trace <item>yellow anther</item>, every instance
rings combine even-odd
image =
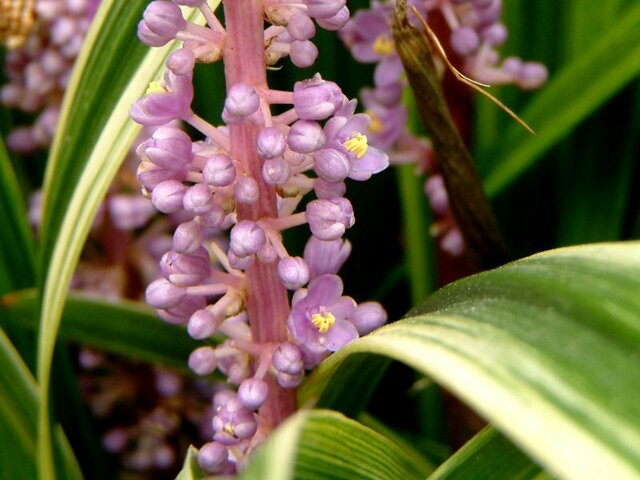
[[[368,141],[366,136],[360,133],[356,133],[355,135],[343,143],[343,146],[350,152],[355,153],[357,158],[359,159],[363,157],[367,151],[368,147]]]
[[[395,54],[395,48],[394,41],[388,36],[383,34],[377,37],[372,46],[373,51],[378,54],[384,56],[389,56]]]
[[[4,43],[10,49],[22,46],[35,24],[34,7],[34,0],[0,0],[0,43]]]
[[[326,333],[334,324],[336,319],[334,315],[329,312],[323,312],[312,315],[311,320],[314,326],[318,329],[319,333]]]
[[[166,89],[163,85],[156,81],[152,81],[149,85],[146,91],[146,95],[153,93],[167,93]]]
[[[379,133],[383,130],[384,126],[383,122],[380,118],[374,111],[370,110],[365,110],[365,114],[369,116],[371,120],[371,122],[369,126],[368,131],[374,135]]]
[[[223,431],[233,437],[236,437],[236,433],[235,430],[232,425],[227,423],[223,427]]]

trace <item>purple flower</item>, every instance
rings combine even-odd
[[[348,343],[359,337],[355,326],[346,319],[353,314],[356,308],[356,302],[349,297],[342,296],[343,286],[341,279],[335,275],[322,275],[312,281],[309,285],[306,296],[297,302],[293,307],[287,322],[288,328],[292,337],[301,348],[315,355],[327,352],[335,352]]]
[[[142,41],[149,39],[144,35],[150,32],[156,36],[157,42],[155,40],[152,46],[160,46],[165,44],[174,39],[177,33],[182,30],[186,29],[187,23],[183,17],[180,9],[177,5],[170,1],[162,0],[156,0],[149,4],[146,8],[143,15],[144,20],[139,23],[139,31],[143,31],[141,37]],[[159,45],[157,44],[161,41],[164,41]]]
[[[326,140],[325,147],[314,154],[315,168],[318,175],[326,181],[335,182],[343,179],[347,176],[352,179],[361,181],[369,179],[373,173],[377,173],[385,169],[389,163],[388,155],[375,147],[369,146],[367,137],[364,133],[370,125],[371,119],[365,114],[349,114],[350,109],[346,109],[345,116],[337,114],[327,122],[324,129]],[[347,174],[339,178],[343,173]]]
[[[369,116],[371,120],[367,132],[367,136],[369,140],[369,144],[383,151],[389,151],[395,142],[397,142],[401,135],[405,131],[407,120],[407,110],[404,104],[399,102],[395,104],[388,105],[381,102],[376,94],[379,89],[374,90],[370,89],[364,89],[361,93],[361,97],[364,105],[367,109],[365,113]]]
[[[252,437],[257,430],[257,423],[253,412],[244,406],[239,399],[234,397],[228,400],[218,411],[212,422],[213,428],[215,432],[214,439],[224,445],[230,446],[238,443],[242,440]]]
[[[298,82],[294,85],[293,100],[293,104],[296,112],[301,119],[308,120],[322,120],[327,118],[334,114],[344,103],[344,96],[339,86],[333,82],[325,81],[318,75],[310,79]]]
[[[346,229],[351,227],[355,222],[352,206],[346,198],[333,198],[331,199],[319,199],[308,203],[306,209],[306,217],[313,235],[322,240],[334,240],[340,238],[344,233]]]
[[[136,102],[132,107],[130,111],[131,118],[138,123],[147,126],[160,126],[177,119],[185,119],[191,116],[192,112],[190,107],[193,97],[193,86],[191,74],[183,75],[177,75],[169,70],[165,73],[164,82],[164,86],[155,86],[155,90]]]

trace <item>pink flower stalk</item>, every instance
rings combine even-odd
[[[317,27],[339,31],[350,17],[344,0],[269,0],[223,1],[225,25],[218,21],[206,2],[156,0],[149,5],[137,30],[142,41],[154,47],[176,38],[183,46],[168,58],[164,80],[130,109],[132,118],[143,125],[158,126],[177,119],[188,123],[206,137],[204,141],[190,142],[184,135],[163,126],[137,150],[143,159],[137,172],[144,191],[161,212],[187,215],[175,233],[172,248],[161,260],[162,278],[148,286],[146,299],[166,321],[186,324],[189,334],[200,340],[221,332],[228,339],[216,347],[206,345],[194,351],[188,363],[197,374],[206,375],[218,368],[238,391],[226,390],[214,397],[213,437],[200,451],[199,464],[210,473],[232,473],[242,467],[249,453],[275,426],[296,410],[296,389],[305,372],[334,351],[387,321],[381,305],[369,301],[360,309],[352,298],[342,296],[342,282],[336,274],[351,250],[341,236],[356,222],[352,206],[345,196],[347,178],[362,182],[388,166],[388,155],[368,142],[369,116],[355,113],[356,100],[348,101],[337,84],[317,76],[295,84],[292,91],[270,90],[266,78],[267,67],[287,57],[298,67],[312,66],[318,53],[311,40]],[[191,111],[193,60],[211,62],[222,58],[228,90],[222,117],[226,125],[214,126]],[[312,234],[303,257],[291,256],[282,241],[281,231],[307,223]],[[209,26],[187,24],[176,5],[198,6]],[[231,230],[228,247],[206,241],[202,232],[211,228]],[[316,196],[303,211],[297,211],[302,198],[313,191]],[[272,115],[270,105],[291,105],[283,114]],[[213,269],[213,259],[225,270]],[[287,290],[294,290],[291,307]],[[271,25],[264,30],[265,17]]]
[[[358,11],[341,31],[340,35],[356,60],[365,63],[376,63],[373,89],[364,89],[360,94],[371,121],[367,131],[370,144],[389,152],[392,163],[417,163],[419,173],[427,172],[431,175],[424,188],[436,216],[436,220],[430,232],[439,239],[440,248],[454,257],[464,253],[463,238],[449,209],[446,191],[428,142],[414,137],[407,129],[407,111],[401,100],[402,90],[406,87],[400,58],[396,53],[391,28],[391,12],[394,7],[393,2],[383,2],[372,0],[371,9]],[[448,46],[463,59],[462,71],[473,79],[493,85],[514,84],[523,89],[534,89],[540,87],[547,79],[547,70],[543,65],[533,62],[526,62],[511,56],[501,63],[497,48],[507,40],[508,32],[500,20],[502,9],[502,0],[409,0],[409,4],[418,10],[424,18],[436,11],[442,15],[451,31]]]

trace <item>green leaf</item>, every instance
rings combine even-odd
[[[35,282],[35,258],[32,238],[27,220],[27,215],[22,196],[18,187],[18,183],[2,139],[0,137],[0,225],[2,225],[2,235],[0,235],[0,295],[7,292],[32,286]]]
[[[31,374],[2,330],[0,330],[0,399],[0,461],[2,478],[11,479],[27,479],[36,477],[36,451],[38,396],[38,388]],[[54,445],[60,460],[56,465],[58,475],[62,478],[73,480],[82,478],[78,465],[61,429],[55,428]]]
[[[183,467],[177,476],[175,480],[194,480],[206,477],[202,471],[197,464],[197,450],[191,445],[190,445],[187,452],[183,466]]]
[[[79,293],[71,293],[67,301],[64,310],[59,334],[59,338],[145,362],[160,364],[183,371],[187,371],[186,361],[190,353],[202,344],[189,337],[184,327],[163,322],[152,309],[142,303],[124,300],[114,301],[100,299]],[[12,323],[31,330],[37,330],[38,297],[36,291],[28,290],[5,296],[0,305],[6,309],[8,318]]]
[[[536,255],[456,282],[438,292],[406,318],[348,345],[321,364],[301,390],[301,403],[317,397],[320,408],[339,403],[341,396],[349,396],[348,382],[360,375],[351,365],[364,363],[367,355],[382,355],[401,361],[432,377],[469,404],[553,475],[565,478],[635,478],[640,475],[640,457],[636,454],[640,440],[640,377],[637,373],[640,366],[640,242],[631,242],[566,248]]]
[[[487,426],[440,466],[427,480],[481,479],[486,480],[500,480],[504,479],[521,480],[537,478],[541,476],[541,469],[508,440],[491,426]]]
[[[94,217],[106,192],[140,127],[133,124],[128,117],[129,106],[143,95],[150,82],[160,77],[164,62],[174,45],[154,49],[150,49],[137,40],[136,26],[146,5],[147,0],[133,0],[125,2],[104,0],[94,20],[76,64],[65,98],[46,173],[43,206],[41,267],[42,303],[38,350],[38,378],[41,388],[39,444],[38,452],[42,478],[50,478],[52,460],[49,436],[48,401],[52,353],[69,283]],[[191,9],[190,20],[198,12]]]
[[[285,480],[297,478],[308,480],[320,480],[329,479],[336,480],[401,479],[405,480],[424,479],[428,472],[418,467],[404,450],[385,437],[366,427],[338,413],[325,410],[300,411],[282,424],[254,454],[247,468],[239,478],[247,480]]]
[[[533,165],[545,153],[593,112],[640,74],[640,28],[640,4],[636,4],[606,33],[602,35],[597,44],[589,48],[552,78],[521,115],[537,132],[537,136],[529,136],[517,125],[512,123],[504,136],[491,169],[484,180],[488,196],[495,196]]]

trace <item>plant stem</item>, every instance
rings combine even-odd
[[[227,42],[224,54],[225,73],[227,88],[239,82],[245,82],[257,89],[267,89],[263,34],[263,8],[261,0],[224,0],[224,7]],[[287,293],[277,276],[276,263],[264,264],[257,261],[247,271],[248,288],[247,311],[250,321],[253,341],[261,343],[279,343],[287,340],[286,320],[289,313]],[[247,219],[256,221],[264,217],[277,218],[275,190],[263,181],[261,173],[262,164],[256,150],[256,138],[260,127],[247,122],[229,126],[232,157],[245,164],[249,173],[259,184],[259,200],[252,205],[237,205],[238,220]],[[270,397],[260,410],[266,428],[272,428],[296,410],[296,391],[292,389],[283,389],[269,376]]]

